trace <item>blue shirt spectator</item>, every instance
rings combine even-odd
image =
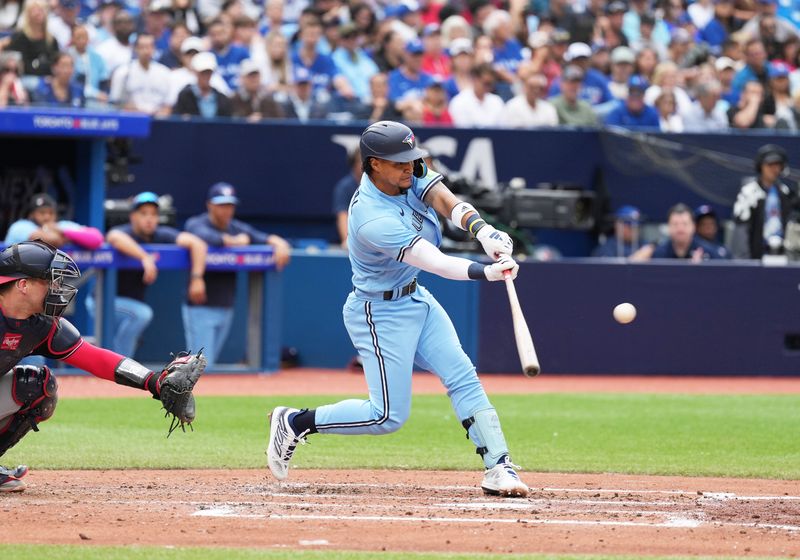
[[[659,116],[657,111],[644,103],[644,94],[648,86],[647,81],[639,75],[633,75],[628,82],[628,96],[626,100],[622,101],[606,116],[605,124],[633,128],[646,127],[659,128]]]
[[[678,253],[671,240],[666,240],[658,244],[654,249],[651,258],[676,259],[713,260],[729,258],[727,250],[720,246],[715,246],[695,236],[692,240],[685,252]]]
[[[418,40],[413,40],[406,45],[402,65],[388,74],[389,99],[393,102],[416,99],[421,99],[426,88],[434,82],[434,77],[421,70],[422,64],[423,44]]]
[[[364,103],[370,102],[370,95],[369,80],[375,74],[379,72],[378,66],[366,52],[358,46],[359,31],[354,24],[349,24],[342,27],[340,31],[341,42],[339,47],[332,53],[332,59],[338,70],[347,80],[359,100]]]
[[[770,63],[767,59],[767,53],[763,43],[759,40],[754,39],[747,42],[744,49],[744,56],[746,64],[735,76],[732,83],[732,90],[737,93],[741,93],[746,83],[752,81],[758,81],[767,88],[768,83],[769,73],[772,67]]]
[[[605,241],[596,247],[592,253],[593,257],[628,257],[639,248],[639,226],[641,219],[641,214],[637,207],[626,205],[619,208],[615,214],[614,227],[614,234],[607,237]]]
[[[584,71],[584,78],[579,93],[579,99],[586,101],[594,106],[610,102],[615,99],[610,91],[607,78],[599,71],[588,67],[591,48],[584,43],[572,43],[568,48],[564,56],[566,61],[580,66]],[[561,93],[560,78],[556,78],[552,83],[548,93],[548,97],[555,97]]]
[[[292,63],[295,68],[301,67],[307,69],[311,75],[314,93],[318,95],[320,91],[330,91],[332,87],[332,83],[334,79],[339,73],[337,66],[330,56],[318,53],[310,64],[303,61],[298,52],[292,54]]]
[[[51,66],[52,76],[41,81],[34,93],[34,99],[37,103],[55,106],[76,107],[76,108],[85,106],[85,100],[82,85],[74,79],[74,63],[70,54],[62,51],[56,57]]]

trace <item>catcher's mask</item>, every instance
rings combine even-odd
[[[60,316],[69,304],[77,292],[77,288],[67,281],[79,278],[81,274],[79,269],[71,257],[62,251],[41,240],[19,242],[0,252],[0,284],[14,281],[21,278],[35,278],[49,281],[49,288],[44,301],[44,314],[54,317]]]

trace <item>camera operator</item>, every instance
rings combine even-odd
[[[766,254],[782,254],[784,250],[784,239],[789,217],[798,204],[798,194],[780,180],[788,169],[788,159],[785,149],[772,143],[760,147],[754,160],[757,177],[745,184],[739,192],[733,208],[735,227],[731,244],[731,249],[735,258],[760,259]]]

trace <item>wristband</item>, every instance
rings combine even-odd
[[[472,213],[479,217],[477,210],[470,204],[465,202],[459,202],[452,209],[450,218],[454,225],[460,229],[464,230],[468,229],[461,224],[465,215]]]
[[[475,262],[474,262],[469,265],[467,272],[469,279],[476,280],[488,280],[485,272],[485,265]]]
[[[478,232],[487,225],[485,221],[477,213],[470,216],[467,220],[466,229],[473,237],[477,237]]]

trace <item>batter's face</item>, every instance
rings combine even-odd
[[[380,189],[392,195],[400,194],[410,187],[412,182],[413,162],[394,162],[386,160],[374,158],[372,166],[374,172],[373,179],[377,186],[386,188],[388,190]]]
[[[137,209],[131,212],[130,219],[133,231],[138,235],[145,237],[149,237],[153,235],[158,225],[159,217],[158,208],[153,204],[144,204]]]

